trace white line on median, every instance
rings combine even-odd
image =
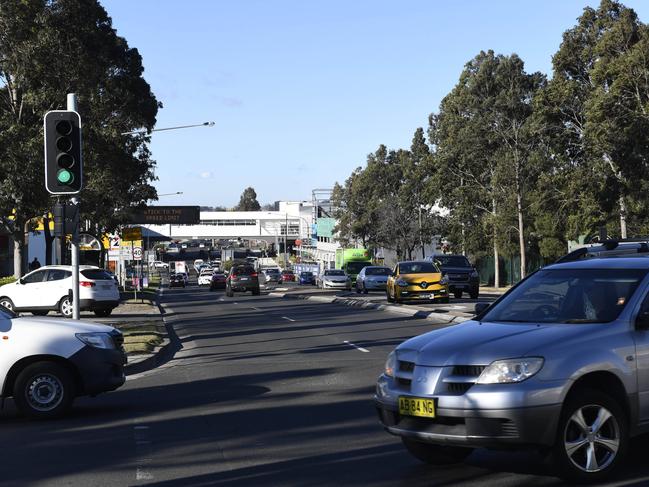
[[[282,318],[289,321],[293,322],[297,321],[295,320],[285,316],[282,317]]]
[[[371,352],[370,351],[362,347],[360,347],[353,343],[348,341],[344,341],[344,343],[357,349],[362,352],[367,353]]]

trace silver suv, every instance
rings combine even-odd
[[[477,446],[496,449],[530,447],[546,452],[562,477],[576,481],[599,481],[611,474],[624,458],[630,437],[649,431],[649,248],[648,244],[623,244],[608,242],[603,246],[579,251],[531,275],[486,309],[483,303],[476,305],[477,315],[470,321],[433,331],[406,341],[389,354],[384,373],[378,378],[375,400],[380,420],[388,432],[400,436],[407,450],[418,459],[431,464],[443,464],[462,460]]]

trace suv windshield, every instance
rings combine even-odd
[[[399,274],[410,274],[433,273],[437,273],[439,272],[437,268],[434,263],[428,262],[411,262],[409,263],[405,263],[399,264]]]
[[[541,270],[522,283],[484,316],[480,321],[485,322],[581,323],[604,323],[613,321],[618,317],[640,282],[646,276],[647,270],[627,269],[560,269],[556,270]]]
[[[387,276],[391,274],[391,269],[389,268],[375,267],[367,267],[365,271],[365,275],[370,275]]]
[[[471,267],[471,266],[467,258],[463,256],[435,256],[434,259],[440,262],[441,266],[456,267]]]

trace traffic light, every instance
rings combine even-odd
[[[79,114],[73,111],[50,111],[45,114],[44,121],[45,153],[45,185],[48,192],[52,194],[76,194],[81,191],[83,184],[83,174],[81,136],[81,120]]]

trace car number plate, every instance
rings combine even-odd
[[[250,279],[247,277],[242,277],[241,280],[243,281],[247,281]]]
[[[433,418],[435,417],[435,404],[433,399],[425,398],[399,396],[399,413],[403,415]]]
[[[419,294],[419,297],[422,299],[429,299],[431,298],[431,294]]]

